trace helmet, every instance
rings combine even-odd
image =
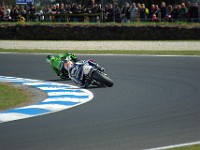
[[[54,56],[51,55],[47,55],[47,59],[50,59]]]
[[[55,58],[53,55],[48,55],[46,61],[46,62],[51,64],[52,60],[53,62]]]
[[[68,60],[70,61],[66,61],[64,64],[64,68],[67,70],[72,67],[74,66],[72,65],[74,65],[72,61]]]
[[[77,59],[76,55],[71,53],[70,56],[71,60],[76,61]]]

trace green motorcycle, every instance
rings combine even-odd
[[[66,51],[66,53],[55,55],[47,55],[46,61],[48,62],[46,63],[49,63],[52,69],[57,75],[58,76],[62,79],[66,79],[70,78],[68,77],[68,73],[65,69],[64,66],[64,62],[67,60],[65,59],[69,60],[69,59],[74,62],[75,62],[79,61],[76,55],[71,53],[67,53]]]

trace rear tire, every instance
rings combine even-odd
[[[109,87],[112,87],[114,83],[113,82],[110,78],[104,75],[97,71],[94,71],[92,75],[92,78],[105,85]]]

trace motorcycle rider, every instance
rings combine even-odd
[[[68,71],[68,75],[70,79],[80,86],[83,87],[88,87],[90,85],[91,81],[88,77],[84,75],[83,68],[84,65],[87,64],[94,67],[99,70],[101,71],[105,71],[106,70],[102,67],[101,67],[92,60],[90,59],[88,60],[82,60],[77,62],[73,62],[69,60],[64,63],[64,68]]]
[[[55,55],[48,55],[47,58],[47,62],[50,63],[52,70],[59,76],[60,76],[61,79],[66,79],[67,75],[65,74],[67,74],[66,69],[65,71],[63,64],[64,66],[64,63],[69,56],[71,60],[75,62],[79,60],[78,59],[74,54],[68,53],[66,51],[66,53]]]

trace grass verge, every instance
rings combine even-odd
[[[187,146],[185,147],[173,148],[167,150],[200,150],[200,145],[195,145],[191,146]]]
[[[29,94],[27,91],[21,88],[13,86],[9,84],[4,83],[0,83],[0,110],[3,110],[15,107],[22,104],[26,102],[30,99]]]
[[[21,53],[61,53],[66,52],[78,54],[132,54],[149,55],[200,55],[200,51],[186,50],[183,51],[179,50],[170,51],[168,50],[42,50],[34,49],[36,50],[24,49],[4,49],[0,48],[0,53],[3,52]]]
[[[81,22],[63,22],[65,23],[59,22],[0,22],[0,25],[3,26],[9,26],[14,25],[12,26],[19,25],[52,25],[58,25],[63,26],[61,25],[68,26],[137,26],[159,26],[176,27],[189,27],[187,28],[195,27],[199,27],[199,23],[195,23],[189,22],[191,23],[185,22],[140,22],[122,23],[109,22],[105,23],[99,23]]]

